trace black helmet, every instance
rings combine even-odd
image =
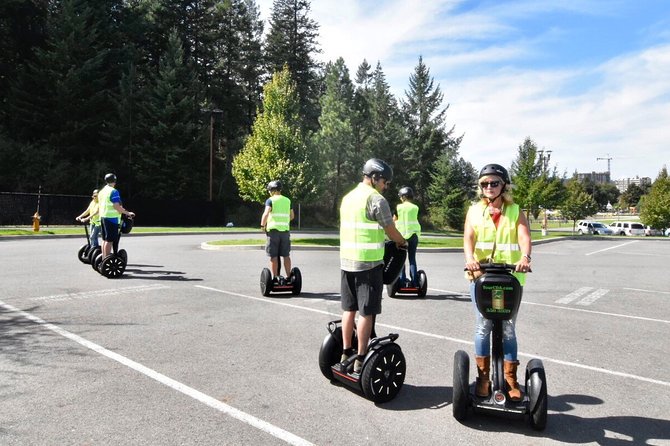
[[[267,184],[267,188],[268,192],[275,190],[281,191],[282,187],[282,184],[280,180],[276,180],[272,181]]]
[[[510,180],[508,172],[505,168],[498,164],[486,164],[481,170],[479,174],[479,178],[489,175],[494,175],[500,177],[504,183],[509,184]]]
[[[105,175],[104,179],[105,183],[109,184],[118,182],[117,181],[117,178],[115,174],[111,173],[109,173]]]
[[[388,181],[391,181],[393,177],[393,169],[384,161],[380,159],[374,158],[370,158],[365,164],[363,168],[363,173],[365,176],[372,177],[376,175]]]
[[[405,186],[399,190],[398,195],[400,198],[405,197],[412,199],[414,198],[414,193],[411,187]]]

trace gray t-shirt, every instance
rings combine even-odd
[[[382,228],[394,223],[390,207],[388,201],[380,194],[371,194],[367,202],[366,211],[366,215],[369,220],[377,221]],[[379,265],[383,264],[383,260],[375,261],[360,261],[341,258],[341,269],[345,271],[354,272],[367,271]]]

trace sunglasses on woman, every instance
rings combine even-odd
[[[483,188],[490,187],[495,188],[499,186],[501,182],[499,181],[492,181],[488,182],[483,182],[479,183],[480,187]]]

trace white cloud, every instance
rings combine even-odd
[[[536,60],[543,50],[542,41],[548,36],[553,39],[569,39],[569,35],[549,29],[538,35],[525,36],[515,29],[513,18],[542,16],[549,11],[576,11],[583,15],[609,14],[613,7],[603,9],[600,1],[533,1],[506,2],[503,9],[493,2],[489,9],[477,8],[459,12],[460,1],[381,0],[370,2],[351,0],[313,0],[312,17],[320,26],[321,59],[326,61],[342,56],[353,73],[364,58],[374,67],[379,60],[395,95],[401,99],[420,54],[451,105],[447,117],[449,126],[454,125],[457,133],[465,133],[460,155],[477,167],[494,160],[510,166],[520,144],[529,135],[540,147],[553,151],[552,162],[569,173],[607,170],[607,163],[595,158],[612,156],[612,177],[649,176],[653,179],[664,164],[670,166],[667,131],[670,120],[670,47],[666,29],[653,22],[639,32],[644,34],[650,46],[635,53],[623,54],[595,65],[577,65],[570,59],[554,70],[527,67],[527,60]],[[269,16],[272,0],[258,1],[264,18]]]

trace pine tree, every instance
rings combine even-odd
[[[10,111],[8,128],[13,129],[12,137],[25,144],[27,149],[34,148],[39,150],[26,153],[26,165],[32,166],[30,176],[47,188],[66,193],[76,192],[82,184],[96,184],[99,180],[92,165],[115,162],[115,154],[101,146],[101,137],[113,111],[110,100],[112,86],[115,82],[118,74],[116,66],[109,58],[113,43],[106,39],[101,30],[114,28],[112,24],[100,22],[101,15],[93,6],[110,7],[116,3],[99,0],[93,4],[83,0],[65,0],[56,7],[48,19],[49,34],[44,47],[37,49],[34,62],[28,64],[18,75],[9,95],[8,107]]]
[[[423,62],[422,56],[409,80],[409,90],[405,92],[405,100],[402,104],[402,108],[404,123],[407,133],[407,143],[403,152],[403,159],[407,166],[407,181],[414,186],[416,200],[425,205],[429,204],[426,192],[431,179],[425,172],[430,171],[438,158],[446,150],[449,138],[453,132],[453,127],[448,133],[445,129],[445,118],[449,105],[443,108],[443,95],[440,89],[439,85],[435,86],[429,70]]]
[[[319,151],[319,164],[321,172],[322,184],[327,185],[321,192],[322,202],[331,204],[329,218],[335,218],[344,190],[354,183],[360,175],[361,163],[355,152],[356,148],[351,119],[353,112],[353,85],[350,79],[348,70],[343,59],[339,58],[335,63],[327,63],[325,71],[325,81],[326,89],[324,94],[321,98],[321,105],[320,130],[315,134],[314,145]]]
[[[199,96],[199,85],[187,61],[176,30],[170,34],[168,49],[160,60],[159,70],[147,92],[148,99],[138,118],[141,122],[138,134],[144,137],[138,145],[133,166],[140,187],[135,188],[135,195],[161,199],[202,198],[206,196],[206,187],[208,151],[200,123]]]
[[[317,43],[319,25],[309,15],[311,6],[309,0],[274,0],[270,23],[270,27],[265,44],[265,56],[267,63],[267,72],[272,73],[283,70],[283,65],[287,65],[296,83],[300,104],[300,115],[303,121],[303,129],[315,130],[318,125],[317,121],[319,116],[318,101],[321,90],[321,80],[319,76],[320,65],[314,58],[314,54],[321,52]]]
[[[430,182],[426,192],[430,205],[428,209],[431,223],[437,227],[446,227],[462,231],[466,213],[471,201],[476,198],[476,189],[477,173],[470,163],[456,156],[457,150],[444,150],[437,160],[430,176]],[[457,147],[460,143],[460,137],[454,143]]]

